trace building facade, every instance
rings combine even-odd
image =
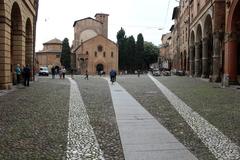
[[[209,78],[214,81],[220,81],[222,76],[223,71],[224,59],[223,60],[224,54],[224,31],[225,21],[223,17],[225,17],[225,1],[213,0],[203,1],[195,0],[190,3],[190,29],[191,33],[190,34],[190,74],[196,77]]]
[[[177,15],[176,8],[174,8],[173,17],[175,23],[172,32],[172,38],[177,40],[174,44],[178,44],[178,47],[174,47],[172,51],[174,55],[179,55],[173,58],[174,67],[177,69],[187,71],[190,76],[196,77],[209,78],[210,81],[219,82],[222,80],[229,80],[229,82],[240,82],[240,61],[239,50],[240,18],[240,14],[236,11],[240,9],[239,0],[203,0],[205,1],[197,0],[180,0],[179,5],[179,11]]]
[[[172,53],[170,49],[172,45],[171,37],[172,38],[171,32],[169,33],[163,34],[161,39],[162,43],[160,46],[160,54],[158,62],[159,62],[161,68],[167,69],[171,69],[171,64],[173,57]]]
[[[28,63],[33,69],[34,63],[33,65],[35,42],[35,38],[36,24],[38,8],[38,0],[0,0],[0,60],[0,89],[10,89],[13,84],[15,80],[15,76],[14,71],[17,64],[24,66]]]
[[[108,74],[112,68],[118,71],[118,46],[112,41],[108,39],[108,14],[95,14],[95,19],[89,17],[84,19],[79,20],[74,22],[74,39],[72,49],[72,67],[77,69],[78,73],[84,74],[87,70],[90,75],[98,74],[102,71]]]
[[[189,67],[190,61],[189,63],[190,58],[189,51],[189,40],[188,42],[189,30],[190,27],[189,22],[189,1],[188,1],[184,0],[186,1],[181,1],[181,3],[179,5],[179,16],[178,20],[179,26],[179,50],[180,56],[179,54],[180,61],[179,65],[181,70],[185,71],[186,74],[189,74]]]
[[[51,66],[59,67],[61,66],[60,57],[61,57],[62,49],[62,41],[56,38],[55,38],[43,44],[43,50],[40,51],[36,53],[36,70],[40,69],[38,68],[44,66],[45,66],[49,68],[49,70],[53,67]]]

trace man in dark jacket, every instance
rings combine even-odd
[[[28,64],[24,67],[23,71],[24,73],[24,86],[29,86],[30,77],[31,71],[31,70]]]

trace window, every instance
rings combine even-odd
[[[95,57],[97,57],[97,52],[95,52]]]
[[[111,57],[113,57],[113,52],[111,52]]]
[[[88,55],[89,54],[87,50],[86,55]]]
[[[102,52],[103,48],[102,45],[98,45],[97,48],[98,52]]]
[[[106,57],[106,53],[104,51],[103,53],[103,57]]]

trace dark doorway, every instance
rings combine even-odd
[[[101,71],[104,71],[104,68],[103,64],[99,64],[96,66],[96,70],[99,75]]]

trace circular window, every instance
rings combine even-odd
[[[99,46],[97,48],[98,52],[102,52],[103,48],[101,45],[97,45]]]

